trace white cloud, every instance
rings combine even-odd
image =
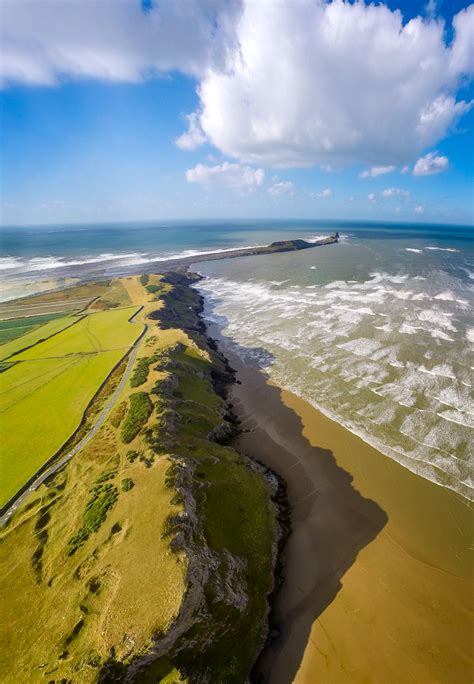
[[[375,193],[369,193],[368,196],[369,201],[373,204],[375,204],[377,200],[376,201],[376,197]]]
[[[185,2],[155,1],[149,11],[143,11],[139,0],[75,0],[56,2],[49,0],[11,0],[2,2],[0,82],[6,85],[13,83],[55,85],[67,79],[94,79],[135,82],[177,70],[197,78],[200,103],[188,119],[188,131],[176,140],[182,149],[193,149],[207,140],[221,152],[245,163],[264,163],[281,166],[318,164],[326,168],[355,162],[376,168],[405,164],[444,137],[457,118],[469,109],[471,104],[455,98],[465,75],[474,72],[474,4],[458,13],[453,20],[454,37],[450,46],[445,43],[445,26],[441,20],[418,17],[404,24],[402,14],[381,4],[335,0],[280,0],[271,3],[252,0],[189,0]]]
[[[424,207],[421,205],[419,205],[414,208],[415,213],[422,214],[424,213]]]
[[[436,15],[437,9],[437,0],[428,0],[427,4],[425,6],[425,11],[428,16],[432,18]]]
[[[292,182],[287,181],[285,182],[276,182],[271,185],[268,189],[268,193],[275,195],[294,194],[294,187]]]
[[[333,192],[331,188],[326,188],[321,191],[315,194],[315,197],[324,199],[328,199],[332,197],[333,196]]]
[[[405,165],[401,168],[400,173],[400,174],[404,175],[408,173],[410,168],[409,165]]]
[[[410,197],[410,192],[406,190],[396,187],[390,187],[392,188],[387,188],[383,190],[381,194],[382,194],[383,197],[388,198],[398,196]]]
[[[225,162],[220,165],[211,166],[200,164],[186,171],[186,178],[188,182],[195,183],[208,187],[220,187],[252,191],[263,184],[265,174],[262,169],[256,169],[236,163]]]
[[[183,150],[191,150],[195,149],[204,143],[206,139],[199,125],[196,113],[192,113],[185,118],[188,120],[188,130],[176,139],[176,143],[179,148]]]
[[[361,162],[374,167],[386,167],[407,163],[446,134],[458,117],[469,109],[470,103],[455,100],[464,74],[472,70],[469,40],[474,40],[474,5],[458,14],[454,20],[455,35],[451,45],[446,45],[444,22],[418,17],[404,24],[402,14],[383,5],[319,0],[281,0],[269,3],[243,0],[234,47],[228,51],[225,67],[211,66],[197,89],[201,103],[196,111],[203,133],[221,152],[244,161],[283,166],[327,165],[340,166],[346,163]]]
[[[371,168],[360,173],[359,176],[361,178],[377,177],[383,175],[393,172],[395,169],[395,165],[387,165],[385,166],[375,166]]]
[[[177,70],[201,77],[210,65],[224,65],[226,51],[232,47],[239,5],[225,0],[189,0],[185,3],[168,1],[152,3],[149,11],[143,11],[141,0],[64,0],[56,2],[51,0],[6,0],[1,7],[1,31],[2,57],[0,69],[0,82],[4,84],[15,83],[54,85],[65,79],[90,78],[115,81],[137,82],[161,73]]]
[[[413,170],[413,176],[420,176],[433,175],[446,171],[449,165],[449,161],[447,157],[437,155],[431,152],[417,160]]]

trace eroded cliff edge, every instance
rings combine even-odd
[[[228,443],[238,428],[226,398],[234,373],[207,335],[202,318],[202,297],[191,287],[194,277],[174,273],[121,279],[103,287],[107,297],[111,287],[124,287],[132,303],[142,305],[139,315],[148,326],[130,376],[106,423],[80,452],[30,496],[1,532],[0,565],[3,578],[0,591],[4,614],[0,635],[4,647],[0,667],[2,681],[95,682],[245,682],[268,634],[268,599],[273,587],[280,531],[279,482],[270,472],[236,452]],[[123,366],[113,373],[88,411],[81,430],[88,430],[120,381]]]
[[[166,478],[183,510],[167,518],[165,534],[170,535],[173,551],[184,552],[188,560],[186,593],[178,616],[165,634],[156,634],[149,652],[134,659],[127,665],[112,660],[102,669],[101,680],[155,681],[171,670],[190,682],[244,682],[267,636],[268,598],[274,584],[273,576],[281,533],[278,522],[279,483],[271,473],[260,465],[238,454],[228,443],[238,428],[226,399],[228,386],[234,381],[234,373],[207,334],[201,316],[203,305],[201,296],[189,286],[196,280],[194,276],[171,273],[162,282],[172,287],[161,297],[162,307],[148,316],[163,329],[179,329],[185,332],[201,355],[189,355],[185,344],[178,342],[151,363],[169,375],[157,383],[153,390],[158,416],[156,423],[147,431],[146,438],[155,455],[165,454],[173,460]]]

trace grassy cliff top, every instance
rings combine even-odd
[[[72,460],[32,494],[0,534],[0,600],[2,604],[0,675],[2,681],[75,682],[122,681],[133,673],[134,681],[166,682],[207,681],[244,682],[261,644],[267,609],[266,596],[272,585],[273,541],[275,533],[275,512],[266,478],[224,443],[232,432],[224,396],[231,374],[223,358],[209,345],[200,322],[201,300],[186,277],[150,275],[120,279],[130,307],[144,306],[135,320],[149,329],[141,341],[134,366],[103,427]],[[88,411],[78,439],[91,428],[123,376],[125,362],[114,371]],[[121,317],[116,318],[116,340],[120,338]]]

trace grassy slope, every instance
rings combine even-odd
[[[41,489],[13,519],[1,537],[0,552],[0,600],[3,606],[3,619],[0,623],[0,678],[2,682],[67,680],[85,682],[97,681],[100,666],[110,657],[111,649],[122,660],[147,648],[152,634],[165,631],[178,613],[184,593],[187,562],[184,553],[170,553],[170,539],[162,535],[165,522],[170,514],[180,513],[181,505],[171,502],[176,492],[165,482],[170,463],[166,457],[155,458],[139,435],[131,445],[124,445],[120,437],[120,423],[115,429],[109,422],[75,459],[45,487]],[[117,488],[118,498],[98,530],[71,556],[67,555],[70,540],[81,527],[90,491],[105,474],[112,477],[104,482]],[[117,372],[102,391],[102,406],[121,377]],[[121,483],[128,477],[135,484],[130,491],[122,491]],[[132,388],[126,385],[118,403],[127,402]],[[126,455],[132,448],[143,457],[130,462]],[[155,375],[140,389],[150,391]],[[144,354],[149,347],[146,339],[143,344]],[[140,305],[140,297],[131,300]]]
[[[209,431],[221,425],[224,403],[212,387],[211,374],[225,376],[223,364],[196,329],[196,296],[185,287],[173,287],[150,275],[150,284],[160,285],[160,293],[145,296],[144,318],[157,308],[160,328],[152,326],[139,348],[139,360],[154,358],[138,388],[127,384],[108,423],[87,447],[15,516],[3,534],[0,549],[0,597],[5,613],[0,625],[3,658],[0,662],[1,681],[98,681],[101,677],[122,679],[130,662],[137,670],[137,682],[243,682],[259,647],[268,591],[271,585],[271,540],[274,530],[274,513],[266,483],[259,473],[249,469],[232,449],[208,440]],[[118,501],[108,510],[100,526],[72,556],[67,555],[70,540],[83,526],[87,502],[98,479],[118,490]],[[129,409],[129,395],[137,391],[149,393],[155,411],[137,437],[127,446],[121,441],[121,427]],[[133,304],[143,302],[144,291],[136,278],[123,281]],[[181,510],[192,501],[197,517],[191,526]],[[160,638],[171,628],[180,628],[162,652]],[[134,488],[124,492],[120,483],[130,477]],[[156,297],[168,294],[167,307]],[[195,606],[186,619],[186,604]],[[187,330],[174,328],[179,321]]]
[[[170,554],[168,539],[161,537],[163,522],[170,513],[180,511],[171,501],[173,493],[164,485],[169,462],[163,458],[149,470],[140,460],[130,465],[120,449],[120,462],[116,468],[117,441],[111,429],[102,432],[42,494],[42,498],[31,502],[32,508],[20,515],[7,534],[0,550],[1,593],[2,603],[0,674],[1,682],[40,681],[58,681],[63,677],[75,682],[96,682],[99,667],[109,656],[112,648],[117,657],[126,660],[129,654],[146,649],[151,634],[166,629],[179,610],[185,586],[186,559],[182,555]],[[80,526],[89,490],[103,473],[112,469],[117,474],[109,481],[120,491],[117,502],[98,531],[72,556],[67,556],[68,541]],[[127,492],[121,492],[120,483],[125,476],[132,479],[135,487]],[[82,620],[84,624],[76,637],[72,636]]]
[[[128,323],[128,318],[136,311],[136,307],[127,307],[90,314],[57,334],[13,357],[16,363],[2,374],[2,385],[0,393],[0,409],[1,421],[0,436],[3,446],[0,458],[2,477],[0,489],[0,503],[5,503],[40,466],[59,449],[76,428],[89,401],[115,365],[137,337],[142,326]]]
[[[202,597],[198,610],[199,615],[169,651],[138,677],[137,681],[154,682],[175,669],[191,682],[244,682],[260,645],[266,608],[266,596],[271,586],[272,559],[271,542],[275,533],[275,511],[271,503],[267,484],[260,473],[249,468],[234,450],[209,440],[209,432],[223,424],[224,401],[213,390],[211,373],[225,379],[227,372],[220,357],[208,347],[198,327],[197,312],[199,308],[197,297],[187,286],[178,284],[168,296],[165,309],[158,314],[161,326],[168,326],[159,334],[169,342],[154,370],[172,378],[174,382],[158,381],[153,389],[157,397],[158,425],[147,435],[155,454],[174,453],[175,464],[193,473],[192,481],[185,490],[193,496],[200,525],[194,524],[191,529],[180,520],[172,520],[171,528],[178,539],[184,536],[189,555],[200,573]],[[185,328],[185,332],[174,329],[177,321]]]

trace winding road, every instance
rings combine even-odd
[[[8,502],[4,505],[0,519],[0,526],[5,525],[11,516],[39,486],[45,482],[45,480],[55,473],[77,454],[97,433],[104,423],[127,381],[135,361],[139,346],[148,329],[148,325],[144,323],[144,329],[132,345],[131,350],[130,357],[123,375],[117,387],[105,406],[100,413],[96,421],[90,430],[81,441],[76,444],[68,453],[45,470],[43,465],[31,479],[24,489],[22,489]],[[135,323],[133,319],[144,307],[139,308],[128,321]],[[111,374],[116,369],[112,369],[105,381],[107,381]]]

